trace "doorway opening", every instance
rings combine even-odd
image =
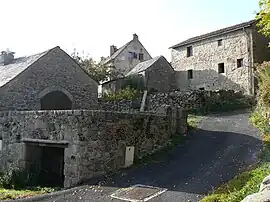
[[[54,91],[47,94],[43,97],[41,99],[41,110],[68,110],[72,109],[72,102],[67,95],[60,91]]]
[[[25,151],[26,151],[25,155],[26,169],[31,176],[35,177],[34,184],[41,186],[56,187],[63,187],[64,183],[64,147],[58,147],[54,145],[45,144],[37,143],[25,143]]]

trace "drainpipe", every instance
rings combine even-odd
[[[248,67],[249,81],[250,84],[249,89],[249,93],[252,95],[254,95],[254,77],[252,68],[253,66],[253,53],[252,40],[251,36],[247,33],[246,29],[243,26],[243,31],[244,31],[247,37],[247,48],[249,60],[248,59],[249,63]]]

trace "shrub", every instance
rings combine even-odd
[[[8,169],[7,170],[0,178],[0,187],[2,187],[8,189],[22,189],[33,185],[36,184],[36,179],[37,179],[35,174],[30,175],[26,170],[18,168],[12,168],[12,167]]]
[[[135,89],[133,89],[129,87],[126,88],[121,90],[120,90],[115,93],[112,93],[104,94],[102,98],[105,101],[113,101],[128,100],[132,100],[137,97],[138,97],[139,92]]]

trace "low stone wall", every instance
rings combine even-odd
[[[178,91],[163,93],[155,93],[149,94],[147,98],[146,111],[157,112],[159,111],[159,109],[167,106],[174,107],[179,107],[183,109],[209,111],[217,111],[227,108],[225,107],[233,109],[235,105],[235,109],[243,107],[244,108],[250,105],[251,99],[245,96],[239,92],[235,92],[231,90],[208,91],[198,90],[186,90],[184,91]]]
[[[66,144],[64,155],[64,176],[65,174],[64,187],[70,187],[92,177],[104,174],[109,171],[112,171],[123,167],[125,159],[125,150],[127,146],[135,146],[135,157],[141,157],[167,145],[173,135],[186,133],[187,123],[187,113],[184,111],[179,111],[169,110],[167,115],[163,116],[144,113],[124,113],[97,111],[76,110],[74,111],[41,111],[15,112],[0,112],[0,133],[3,139],[3,149],[0,153],[0,162],[2,167],[2,171],[10,165],[16,166],[25,167],[27,159],[25,152],[27,145],[26,140],[46,142],[53,144]]]
[[[148,95],[147,100],[146,110],[149,111],[156,111],[160,108],[168,106],[175,107],[179,107],[185,109],[197,108],[201,106],[203,101],[204,95],[205,92],[201,91],[173,91],[175,92],[159,93],[153,93]]]

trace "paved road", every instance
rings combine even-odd
[[[58,202],[71,201],[91,201],[95,202],[118,201],[109,197],[110,194],[119,188],[126,187],[136,184],[141,184],[161,187],[169,189],[168,191],[149,201],[154,202],[170,202],[199,201],[204,195],[215,187],[230,179],[238,173],[240,169],[247,167],[256,161],[256,154],[262,147],[258,131],[248,124],[248,112],[239,112],[237,113],[232,113],[203,117],[198,124],[198,129],[192,132],[191,137],[185,144],[174,149],[162,158],[162,162],[155,163],[144,167],[134,168],[111,177],[113,179],[106,179],[105,185],[89,187],[80,191],[75,193],[57,197],[46,201],[54,201]]]

